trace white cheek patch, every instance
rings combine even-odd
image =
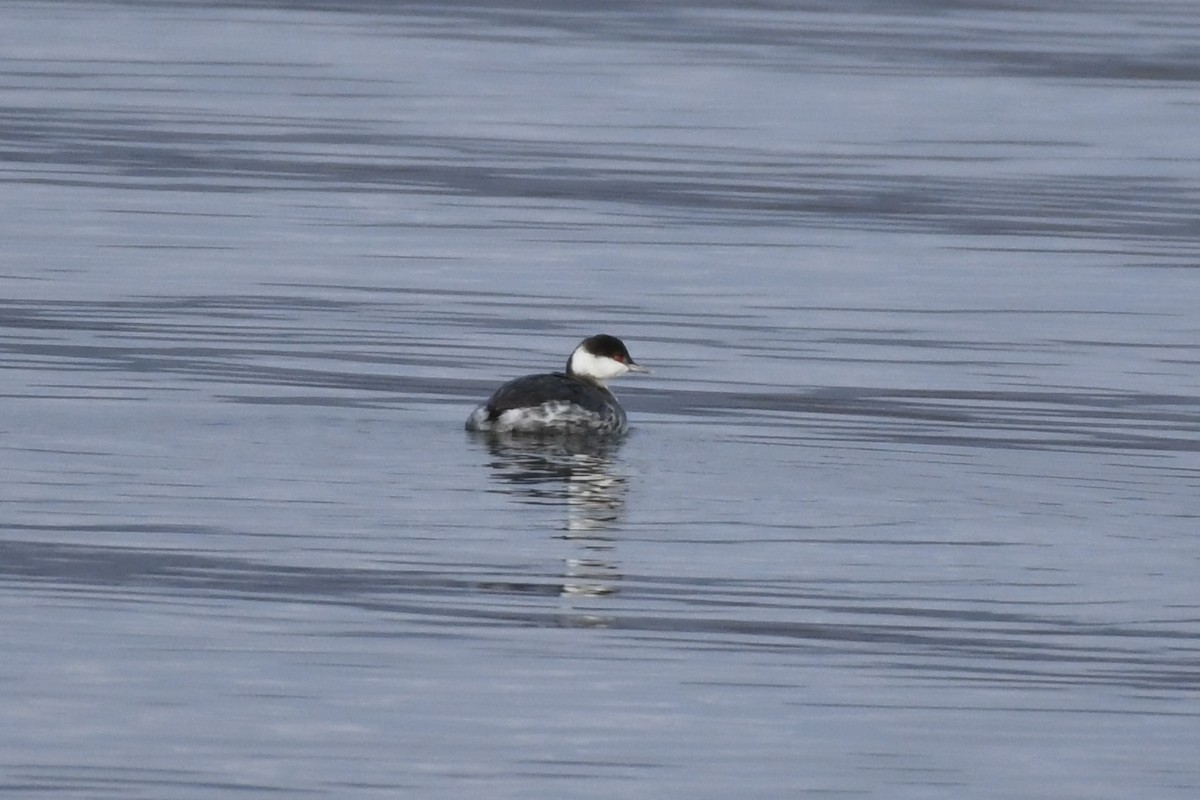
[[[599,357],[588,352],[582,348],[578,348],[572,355],[571,362],[571,369],[574,373],[591,378],[596,381],[602,383],[610,379],[624,374],[629,371],[628,367],[624,364],[607,357]]]

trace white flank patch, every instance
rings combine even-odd
[[[480,406],[469,416],[466,426],[468,430],[498,433],[549,433],[560,432],[565,434],[590,432],[603,433],[620,433],[626,430],[627,424],[623,413],[618,410],[612,414],[599,415],[589,412],[574,404],[563,401],[552,401],[537,406],[506,410],[494,420],[490,420],[486,406]]]

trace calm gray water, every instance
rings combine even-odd
[[[417,4],[370,2],[145,3],[11,2],[0,8],[0,631],[0,795],[55,798],[366,797],[495,798],[1194,798],[1200,794],[1200,35],[1193,2],[1007,3],[614,3]],[[655,374],[619,385],[634,431],[609,449],[551,448],[475,439],[461,429],[468,410],[505,378],[559,367],[578,339],[601,330],[621,336]]]

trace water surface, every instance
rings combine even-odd
[[[0,395],[0,593],[7,641],[0,664],[0,786],[17,796],[154,798],[238,796],[1194,798],[1200,786],[1200,608],[1195,587],[1200,487],[1198,40],[1190,3],[1021,4],[613,4],[19,3],[0,10],[0,232]],[[503,379],[560,366],[578,339],[601,330],[621,336],[654,374],[617,385],[635,430],[605,449],[478,439],[461,430],[467,412]]]

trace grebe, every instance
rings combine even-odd
[[[490,398],[471,413],[466,422],[466,430],[502,433],[560,434],[622,434],[629,428],[626,413],[606,384],[611,379],[630,372],[645,373],[650,371],[634,361],[622,341],[610,335],[600,334],[584,339],[574,350],[568,360],[565,373],[536,374],[517,378],[500,386]]]

